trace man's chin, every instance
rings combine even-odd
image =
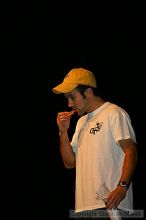
[[[78,112],[78,116],[82,116],[87,112],[83,111],[79,111],[78,109],[77,114]]]

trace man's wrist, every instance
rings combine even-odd
[[[128,190],[129,186],[128,182],[124,180],[120,180],[122,181],[119,181],[118,186],[125,188],[124,189]]]
[[[67,131],[63,131],[59,130],[59,136],[64,135],[62,134],[67,134]]]

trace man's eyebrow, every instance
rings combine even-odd
[[[73,95],[70,93],[68,94],[63,95],[66,97],[64,98],[68,98]]]

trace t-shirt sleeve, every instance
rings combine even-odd
[[[131,123],[131,120],[127,112],[120,108],[116,109],[114,109],[110,112],[109,117],[110,128],[113,136],[117,144],[120,141],[118,140],[127,139],[132,139],[135,143],[136,141],[135,133],[133,127]]]

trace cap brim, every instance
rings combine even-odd
[[[66,93],[70,92],[78,86],[79,85],[74,84],[70,84],[66,83],[68,84],[64,83],[62,83],[52,89],[53,92],[57,94]]]

